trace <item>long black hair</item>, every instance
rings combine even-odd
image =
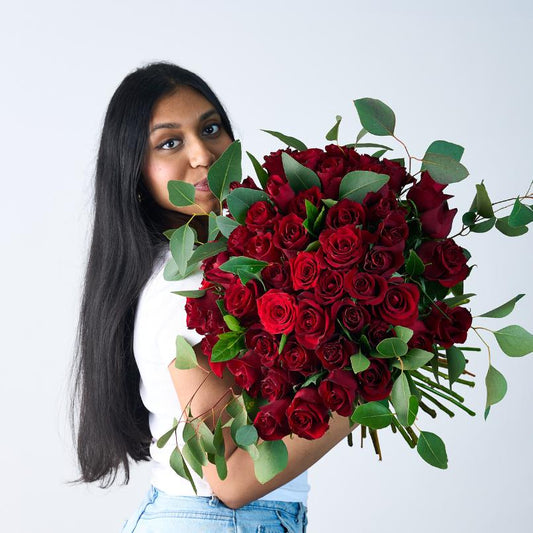
[[[149,125],[153,108],[160,98],[172,93],[181,86],[188,86],[198,91],[213,105],[220,115],[223,126],[233,141],[234,137],[228,117],[220,101],[206,83],[194,73],[168,62],[156,62],[140,67],[126,76],[112,96],[104,120],[96,166],[93,211],[92,237],[83,288],[72,369],[73,389],[70,406],[70,419],[81,475],[73,483],[101,481],[102,489],[113,485],[120,467],[124,468],[124,485],[129,482],[129,456],[136,462],[150,460],[149,449],[152,437],[148,421],[148,412],[141,400],[139,390],[140,375],[133,354],[133,329],[136,306],[141,289],[150,276],[156,259],[169,242],[162,232],[170,227],[164,210],[153,200],[143,182],[142,167],[148,143]],[[183,222],[174,222],[173,228],[189,220],[189,216],[183,215]],[[191,224],[198,220],[202,217],[195,217]]]

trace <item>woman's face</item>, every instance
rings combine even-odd
[[[169,202],[167,184],[170,180],[182,181],[196,186],[206,180],[209,168],[233,141],[223,127],[220,115],[209,101],[197,91],[187,86],[181,86],[172,94],[162,97],[154,106],[150,123],[148,144],[143,167],[144,182],[156,202],[164,209],[189,215],[208,213],[212,211],[219,213],[219,201],[210,190],[203,190],[201,186],[195,188],[195,205],[177,207]]]

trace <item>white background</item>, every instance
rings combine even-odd
[[[152,60],[171,60],[202,75],[220,97],[245,148],[259,158],[282,144],[259,129],[272,129],[296,136],[311,146],[322,146],[337,113],[343,116],[340,142],[353,142],[360,127],[352,100],[367,96],[384,100],[397,114],[397,134],[418,157],[434,139],[444,139],[465,146],[464,162],[472,176],[447,190],[456,196],[449,203],[462,214],[470,205],[475,184],[484,179],[493,201],[523,194],[532,178],[533,9],[528,1],[459,1],[433,2],[283,1],[256,2],[100,1],[85,3],[29,0],[3,7],[0,25],[1,91],[2,254],[1,269],[2,377],[1,381],[2,435],[0,450],[2,532],[118,532],[148,488],[149,465],[134,466],[131,484],[103,490],[95,486],[68,487],[64,482],[78,476],[67,421],[68,376],[88,242],[92,180],[98,140],[106,107],[116,87],[131,70]],[[309,531],[399,532],[531,532],[533,433],[531,421],[533,356],[513,360],[502,353],[489,333],[485,336],[493,348],[493,365],[508,378],[509,394],[483,421],[487,352],[473,353],[470,363],[479,385],[464,394],[478,416],[473,418],[459,411],[455,418],[420,416],[419,428],[439,434],[448,446],[449,468],[442,471],[429,466],[390,429],[380,431],[383,461],[377,461],[369,439],[361,451],[356,430],[353,449],[342,442],[310,470]],[[497,329],[512,323],[533,330],[532,235],[509,239],[494,231],[457,240],[471,251],[476,266],[467,282],[467,291],[478,293],[471,305],[473,314],[481,314],[521,292],[527,293],[511,316],[499,321],[478,319],[475,323]],[[399,144],[394,156],[404,156]]]

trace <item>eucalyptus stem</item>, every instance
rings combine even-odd
[[[421,380],[428,385],[430,385],[434,388],[441,390],[452,396],[461,402],[464,402],[464,398],[462,396],[446,387],[435,382],[417,371],[413,371],[412,376],[417,378]]]
[[[437,390],[435,390],[421,382],[415,382],[418,386],[424,389],[428,390],[437,395],[447,400],[456,405],[463,410],[472,416],[475,416],[475,412],[474,412],[453,398],[445,395]]]
[[[394,426],[400,433],[411,448],[415,448],[415,444],[414,442],[404,428],[399,422],[394,415],[392,418],[392,422]]]

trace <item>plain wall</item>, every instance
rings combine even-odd
[[[152,60],[170,60],[197,72],[209,82],[226,107],[244,148],[260,158],[283,145],[259,129],[274,129],[299,138],[311,146],[325,146],[325,134],[341,114],[340,142],[353,142],[360,127],[352,100],[366,96],[383,100],[397,113],[397,134],[419,158],[433,140],[444,139],[465,146],[463,161],[472,175],[464,182],[449,187],[450,205],[463,213],[470,205],[476,184],[484,180],[493,201],[523,195],[533,177],[532,93],[533,7],[529,1],[422,2],[296,1],[244,2],[123,1],[82,3],[32,0],[3,6],[0,39],[1,64],[2,242],[2,383],[0,390],[3,424],[0,451],[2,530],[13,533],[118,531],[148,489],[149,464],[133,466],[131,484],[103,490],[95,486],[69,486],[64,483],[78,475],[67,421],[68,371],[71,359],[89,236],[92,181],[98,141],[107,104],[118,84],[134,68]],[[531,415],[533,356],[513,360],[502,353],[490,333],[484,335],[492,349],[492,364],[506,376],[510,390],[484,422],[486,350],[472,354],[469,367],[477,376],[477,387],[465,390],[468,405],[478,413],[474,419],[457,409],[455,418],[419,416],[418,426],[443,437],[450,461],[447,471],[430,467],[390,429],[380,431],[383,462],[376,459],[369,439],[361,451],[357,429],[352,449],[343,441],[310,470],[309,532],[348,531],[371,533],[394,531],[416,533],[530,531],[533,468]],[[473,314],[481,314],[521,292],[527,293],[510,317],[497,321],[478,319],[473,324],[499,328],[516,323],[532,331],[532,240],[529,234],[511,240],[494,231],[456,240],[471,251],[476,266],[466,283],[466,290],[477,294],[470,305]],[[395,158],[405,154],[396,142]],[[482,346],[474,334],[469,344]]]

